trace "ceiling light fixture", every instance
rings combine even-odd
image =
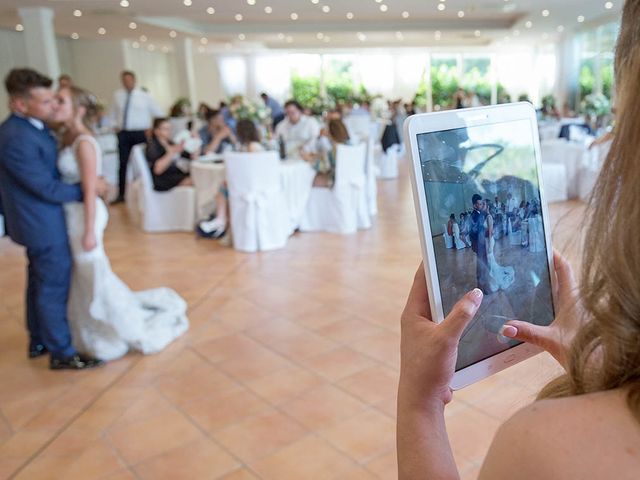
[[[583,23],[585,21],[585,17],[582,15],[581,15],[577,17],[577,22],[579,23]]]
[[[272,7],[270,6],[265,6],[264,8],[264,12],[267,14],[271,14],[273,11]]]
[[[135,50],[136,49],[140,47],[140,45],[137,41],[133,41],[135,42],[132,42],[132,46]]]
[[[311,0],[311,3],[316,4],[320,3],[319,2],[319,0]]]
[[[379,8],[382,13],[383,11],[383,13],[388,11],[388,6],[384,4],[381,4]]]
[[[256,4],[256,0],[246,0],[248,5],[253,6]]]
[[[209,7],[206,9],[206,13],[210,15],[216,14],[215,13],[215,9],[213,7]]]
[[[557,27],[557,31],[560,33],[561,33],[564,31],[565,27],[562,25],[560,25]]]
[[[438,3],[437,9],[440,11],[444,11],[446,9],[446,5],[444,3],[440,3],[439,5]]]
[[[403,11],[401,15],[403,17],[401,18],[407,19],[411,16],[410,15],[408,11]]]
[[[137,28],[137,24],[134,22],[130,22],[129,24],[129,28],[133,30],[135,30]]]
[[[128,0],[121,0],[120,2],[120,6],[124,8],[126,8],[130,6],[130,4]]]
[[[403,38],[403,33],[399,31],[395,33],[396,38],[399,40],[403,40],[404,36]]]
[[[81,17],[82,15],[82,11],[78,9],[76,9],[75,11],[74,9],[73,15],[76,17]]]
[[[547,9],[543,9],[541,13],[543,17],[548,17],[550,15],[550,11]]]
[[[525,23],[525,27],[528,29],[532,28],[533,24],[531,21],[528,21]]]
[[[192,0],[183,0],[183,4],[188,7],[192,6]]]
[[[70,37],[74,40],[78,40],[79,38],[79,34],[75,32],[73,32]]]
[[[153,44],[149,44],[151,45],[147,45],[149,46],[147,47],[149,51],[153,51],[155,50],[155,46]]]
[[[354,14],[351,12],[347,12],[346,14],[346,18],[350,20],[354,18]]]
[[[322,11],[325,13],[329,13],[331,9],[330,6],[326,5],[322,6]]]
[[[16,24],[15,29],[16,31],[20,32],[24,31],[24,26],[21,24]]]
[[[320,33],[317,33],[316,38],[320,40],[324,38],[324,34],[322,32],[318,32]]]
[[[609,1],[605,3],[604,6],[605,9],[609,10],[613,8],[613,3]]]
[[[480,30],[476,30],[474,33],[474,34],[476,37],[480,37],[481,36],[481,32]]]
[[[434,38],[438,41],[440,40],[442,35],[441,31],[435,31],[434,34]]]
[[[99,27],[98,30],[98,34],[103,35],[107,34],[106,33],[106,29],[103,27]]]
[[[177,36],[177,32],[173,30],[169,32],[169,36],[172,38],[176,38]]]
[[[278,37],[279,40],[283,40],[285,39],[285,35],[282,33],[278,33],[277,37]]]
[[[459,10],[461,11],[458,11],[457,15],[459,18],[463,18],[465,16],[465,12],[463,10]]]
[[[238,36],[239,40],[243,41],[243,40],[247,39],[246,38],[245,34],[241,33]]]
[[[144,43],[145,42],[147,41],[147,37],[145,35],[141,35],[139,38],[140,41]]]
[[[239,13],[235,15],[235,20],[239,22],[243,20],[243,15]]]

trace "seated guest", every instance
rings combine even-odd
[[[183,142],[177,145],[172,143],[171,138],[171,126],[168,118],[156,118],[153,124],[153,133],[152,138],[148,141],[146,149],[146,156],[151,172],[155,191],[166,191],[178,186],[193,185],[189,174],[179,169],[176,163],[179,158],[190,158],[189,154],[185,152]]]
[[[314,168],[317,172],[313,186],[332,188],[335,178],[336,154],[337,145],[350,143],[349,135],[346,127],[342,121],[338,119],[334,119],[329,121],[327,128],[322,131],[320,137],[316,140],[315,153],[309,153],[305,151],[301,151],[301,155],[303,159],[311,163]]]
[[[301,148],[311,144],[317,139],[320,132],[320,127],[318,123],[314,118],[304,115],[301,105],[296,100],[290,100],[285,103],[285,110],[286,118],[276,126],[275,136],[282,139],[285,142],[287,157],[298,157]]]
[[[460,235],[460,239],[467,247],[472,245],[467,237],[469,230],[468,220],[466,212],[462,212],[459,217]]]
[[[225,122],[222,112],[219,110],[213,110],[208,112],[206,120],[208,124],[200,129],[199,134],[202,141],[201,154],[205,155],[210,153],[221,154],[224,150],[232,148],[236,144],[237,140],[235,135],[229,126]]]
[[[201,236],[209,238],[221,238],[226,233],[229,215],[228,206],[228,189],[225,181],[220,188],[216,196],[216,216],[211,220],[199,222],[198,232]],[[260,142],[260,135],[255,123],[250,120],[244,119],[237,122],[237,141],[236,145],[237,151],[251,153],[263,152],[264,148]]]
[[[246,152],[250,153],[255,152],[261,152],[265,150],[261,143],[260,134],[254,122],[248,119],[244,119],[237,122],[237,139],[236,150],[242,152]]]

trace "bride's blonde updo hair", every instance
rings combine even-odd
[[[74,111],[76,111],[82,106],[85,110],[85,114],[82,119],[83,124],[90,130],[93,131],[96,120],[97,122],[100,107],[96,96],[90,92],[82,88],[72,85],[71,86],[63,87],[62,90],[68,90],[69,92]]]
[[[556,398],[622,388],[627,391],[627,403],[634,416],[640,422],[640,201],[638,194],[640,187],[640,0],[627,0],[624,5],[620,33],[617,41],[615,62],[617,95],[617,122],[610,151],[603,165],[586,210],[589,221],[585,236],[581,275],[580,295],[586,313],[585,324],[578,333],[569,352],[567,373],[548,384],[540,393],[539,398]]]

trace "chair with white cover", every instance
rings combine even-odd
[[[542,220],[540,215],[536,215],[528,219],[528,223],[529,251],[532,253],[538,253],[544,251],[545,247],[543,229],[542,224]]]
[[[378,178],[385,179],[394,179],[398,177],[398,164],[401,148],[399,144],[392,144],[380,157],[380,170]]]
[[[137,205],[142,216],[142,226],[144,231],[149,232],[193,231],[196,220],[196,202],[195,189],[190,186],[177,186],[166,192],[155,191],[153,187],[152,175],[146,160],[143,145],[135,145],[132,150],[130,161],[133,165],[135,180],[127,185],[127,189],[137,190]],[[128,191],[126,196],[130,196]]]
[[[375,150],[379,135],[380,125],[375,122],[371,122],[369,128],[369,134],[367,140],[367,156],[365,165],[366,181],[366,189],[365,187],[368,210],[371,217],[375,217],[378,213],[377,200],[377,190],[375,158]]]
[[[522,236],[521,238],[522,233],[520,230],[516,231],[513,231],[511,218],[509,218],[508,220],[508,224],[509,244],[512,245],[521,245],[521,244]]]
[[[466,248],[467,245],[460,239],[460,229],[458,224],[454,223],[452,227],[453,233],[453,245],[454,243],[456,249],[462,249]]]
[[[602,144],[591,147],[585,154],[579,175],[579,196],[582,201],[587,201],[592,191],[598,176],[611,147],[611,140]]]
[[[454,245],[453,236],[449,235],[448,232],[447,226],[445,223],[443,226],[443,237],[445,244],[445,248],[449,249],[453,249]]]
[[[229,194],[230,217],[234,249],[246,252],[252,252],[277,249],[285,246],[290,233],[290,223],[280,175],[280,161],[277,151],[252,153],[228,152],[224,154]]]
[[[358,214],[362,207],[363,192],[365,187],[365,166],[366,148],[365,144],[353,145],[338,145],[336,153],[336,168],[334,188],[314,187],[311,192],[306,209],[300,223],[300,231],[326,231],[334,233],[348,234],[357,232],[358,226]]]

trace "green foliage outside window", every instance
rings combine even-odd
[[[302,77],[295,74],[292,78],[292,95],[304,108],[312,108],[316,105],[320,98],[320,80],[316,77]]]
[[[589,59],[584,61],[580,69],[579,80],[580,98],[581,100],[594,91],[595,82],[594,65],[593,59]]]
[[[459,87],[459,83],[457,77],[457,70],[454,65],[453,67],[444,64],[431,67],[431,72],[432,94],[434,109],[451,107],[453,103],[453,97],[456,91]]]

